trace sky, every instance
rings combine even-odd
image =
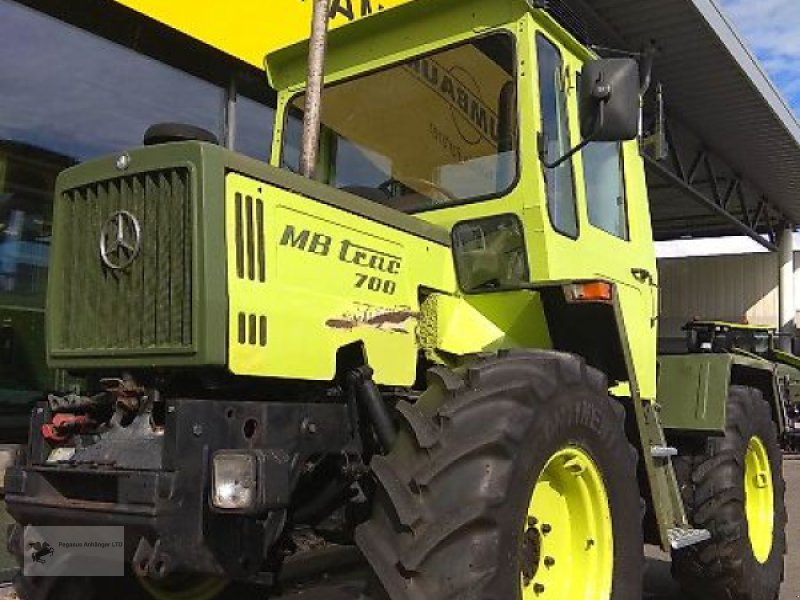
[[[800,0],[719,0],[721,5],[757,56],[772,78],[792,105],[796,115],[800,113]]]

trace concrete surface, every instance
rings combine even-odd
[[[795,459],[785,461],[784,473],[787,483],[787,497],[789,521],[788,532],[788,554],[786,562],[786,578],[780,600],[800,600],[800,460]]]
[[[789,513],[788,543],[789,551],[786,563],[786,580],[779,600],[800,600],[800,460],[790,459],[785,462],[784,472],[787,483],[787,497]],[[654,549],[648,548],[645,578],[645,595],[643,600],[686,600],[670,576],[669,557]],[[299,590],[272,600],[356,600],[359,596],[360,585],[352,580],[341,583],[331,583],[322,588]],[[16,600],[16,596],[6,587],[0,593],[0,600]],[[249,600],[267,600],[253,597]]]

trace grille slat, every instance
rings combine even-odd
[[[244,241],[243,208],[243,199],[242,194],[237,192],[235,196],[235,239],[236,257],[237,275],[240,279],[244,278]]]
[[[177,269],[181,268],[183,236],[183,206],[174,202],[169,205],[170,213],[170,266],[169,270],[170,282],[169,286],[170,294],[170,329],[169,333],[170,339],[182,340],[181,319],[182,297],[184,293],[183,286],[184,279],[182,273]],[[173,194],[179,195],[183,193],[180,188],[179,179],[173,172],[171,176]]]
[[[135,174],[66,191],[62,200],[66,205],[61,212],[66,223],[60,224],[59,230],[66,238],[58,245],[65,258],[61,290],[61,324],[55,340],[55,349],[63,351],[108,350],[178,349],[190,347],[192,343],[192,209],[188,168],[175,168],[144,174]],[[138,257],[124,270],[113,270],[104,265],[99,252],[100,231],[110,217],[120,210],[128,211],[138,219],[141,230],[141,245]]]
[[[255,229],[253,209],[253,199],[249,194],[246,198],[246,225],[247,257],[247,275],[250,280],[254,280],[255,276]]]
[[[192,333],[191,310],[192,305],[193,281],[191,272],[192,234],[195,229],[192,213],[192,207],[189,201],[182,204],[184,222],[182,230],[183,248],[183,270],[181,271],[183,276],[182,315],[189,315],[189,319],[181,318],[182,342],[186,347],[192,343]],[[188,197],[189,193],[189,185],[188,178],[184,178],[181,184],[181,193]]]
[[[156,340],[168,339],[170,314],[169,300],[170,274],[169,248],[170,244],[169,233],[169,211],[168,200],[172,195],[172,187],[166,173],[160,173],[159,180],[159,202],[157,206],[158,215],[157,224],[158,232],[157,236],[156,271],[159,275],[156,279],[158,287],[156,311],[153,316],[156,330]]]
[[[262,199],[256,199],[256,219],[257,241],[257,249],[258,253],[257,257],[258,267],[258,279],[260,282],[264,282],[266,278],[265,238],[264,219],[264,207]]]
[[[235,221],[235,248],[236,270],[238,278],[253,281],[266,282],[266,251],[265,238],[264,205],[263,200],[249,195],[244,196],[240,193],[236,193],[234,199]]]

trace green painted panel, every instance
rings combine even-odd
[[[117,168],[118,155],[100,158],[65,171],[58,180],[54,219],[54,241],[48,291],[48,357],[51,367],[74,369],[141,367],[226,366],[227,357],[228,290],[226,284],[225,177],[232,172],[251,177],[269,187],[284,190],[446,246],[450,244],[448,231],[410,216],[209,144],[188,141],[141,148],[127,151],[127,167]],[[141,249],[128,268],[114,271],[103,265],[99,252],[100,231],[114,213],[124,210],[135,216],[141,227]]]
[[[658,361],[658,390],[657,399],[661,407],[661,418],[665,430],[701,431],[711,433],[720,433],[724,431],[728,390],[733,359],[730,355],[720,354],[698,354],[693,355],[661,356]]]

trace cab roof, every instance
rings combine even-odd
[[[530,8],[524,0],[415,0],[330,31],[328,35],[328,54],[326,58],[326,80],[337,80],[356,72],[362,72],[402,60],[412,48],[416,54],[440,47],[448,41],[464,38],[465,34],[488,29],[510,22],[524,14]],[[303,87],[306,78],[308,40],[269,53],[265,59],[265,68],[270,85],[278,91]]]

